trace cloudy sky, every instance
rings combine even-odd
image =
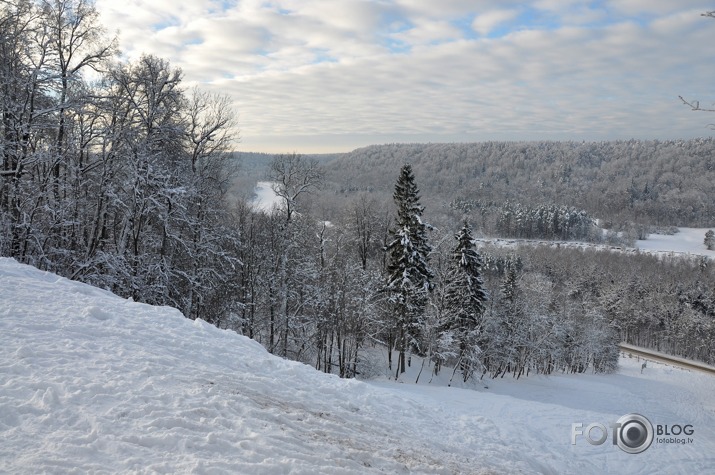
[[[276,153],[346,151],[372,143],[507,140],[594,140],[628,138],[682,138],[714,135],[708,124],[715,122],[715,113],[693,112],[679,101],[679,94],[712,107],[715,99],[715,20],[700,15],[715,8],[713,2],[689,0],[529,0],[181,0],[96,0],[96,4],[109,31],[117,30],[124,58],[132,60],[147,52],[164,58],[183,70],[186,83],[227,94],[233,99],[240,128],[239,150]]]

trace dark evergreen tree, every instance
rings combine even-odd
[[[445,320],[441,332],[452,332],[454,340],[458,345],[458,366],[465,382],[470,378],[473,372],[479,364],[479,340],[487,296],[481,274],[482,262],[480,255],[475,248],[470,226],[465,219],[463,227],[455,236],[457,245],[452,254],[451,268],[447,279],[445,293]]]
[[[420,204],[419,192],[415,182],[415,178],[409,163],[402,167],[393,196],[397,209],[395,227],[390,230],[390,239],[385,249],[388,255],[386,292],[393,323],[390,340],[399,352],[399,359],[396,372],[397,376],[405,371],[405,355],[407,350],[412,349],[421,355],[421,336],[422,320],[429,292],[432,287],[433,274],[428,261],[431,248],[426,234],[428,226],[421,219],[424,209]]]

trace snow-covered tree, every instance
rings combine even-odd
[[[707,249],[710,250],[715,250],[715,232],[712,230],[708,230],[705,234],[704,243]]]
[[[432,288],[433,273],[429,265],[429,254],[431,250],[427,235],[428,226],[422,221],[423,208],[420,203],[419,193],[411,165],[405,164],[401,169],[393,196],[397,209],[397,214],[394,227],[390,231],[390,240],[385,248],[388,255],[386,288],[384,288],[392,315],[393,327],[390,339],[399,353],[399,359],[396,371],[397,376],[405,371],[406,363],[406,352],[411,349],[419,353],[423,352],[421,337],[422,320],[429,293]]]
[[[479,365],[480,342],[482,321],[487,295],[481,275],[481,258],[475,247],[470,226],[465,220],[463,226],[455,236],[457,244],[452,254],[452,260],[448,277],[445,286],[445,307],[442,333],[452,332],[458,346],[458,357],[457,364],[461,370],[464,382],[470,378],[473,372]]]
[[[226,193],[230,184],[228,147],[231,141],[232,113],[227,99],[195,91],[188,95],[181,84],[181,72],[158,57],[144,56],[135,61],[112,64],[117,41],[105,38],[94,3],[88,0],[11,0],[0,3],[0,188],[0,252],[21,261],[149,303],[175,306],[192,318],[203,318],[219,325],[237,301],[229,296],[227,273],[235,271],[237,234],[228,229]],[[90,83],[85,76],[90,71],[102,79]]]

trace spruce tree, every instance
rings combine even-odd
[[[451,268],[446,284],[445,294],[446,320],[442,329],[443,332],[453,331],[454,337],[459,346],[459,365],[465,382],[469,379],[478,363],[481,328],[487,295],[481,275],[482,261],[480,256],[475,248],[470,226],[465,220],[463,227],[455,236],[457,245],[452,254]]]
[[[399,354],[396,376],[405,371],[405,352],[411,349],[421,355],[421,329],[423,325],[423,316],[429,292],[432,288],[433,273],[429,266],[429,254],[431,250],[427,236],[427,226],[421,219],[424,209],[420,204],[419,192],[415,182],[415,178],[410,164],[405,164],[400,171],[393,196],[397,209],[395,225],[390,231],[390,239],[385,249],[387,253],[387,280],[385,290],[392,315],[393,330],[392,339]]]

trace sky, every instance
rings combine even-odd
[[[695,112],[681,102],[678,95],[712,109],[715,101],[715,19],[700,15],[715,8],[711,2],[691,0],[612,0],[590,1],[558,0],[182,0],[95,0],[108,32],[117,32],[124,60],[132,61],[147,53],[162,57],[183,71],[185,84],[231,97],[239,128],[238,150],[271,153],[308,153],[345,152],[371,144],[417,142],[468,142],[494,140],[562,140],[667,139],[712,136],[715,113]]]

